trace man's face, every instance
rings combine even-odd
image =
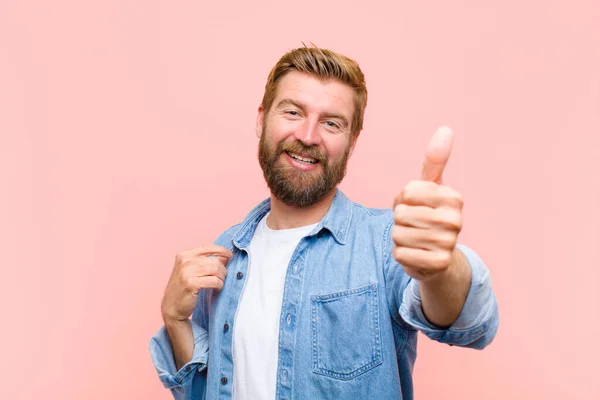
[[[348,159],[354,147],[355,140],[351,142],[351,125],[354,109],[354,96],[352,88],[335,80],[322,81],[310,75],[293,71],[279,81],[276,97],[271,108],[266,115],[260,107],[257,122],[257,134],[260,138],[259,149],[259,160],[267,183],[274,196],[287,205],[302,207],[316,203],[330,193],[344,177]]]

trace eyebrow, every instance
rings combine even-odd
[[[328,118],[339,119],[342,123],[343,127],[349,126],[348,119],[344,115],[337,113],[326,112],[322,114],[323,117]],[[286,98],[280,101],[275,108],[279,108],[286,105],[291,105],[298,108],[303,110],[306,108],[303,104],[296,101],[292,99]]]

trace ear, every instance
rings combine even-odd
[[[264,111],[262,106],[261,104],[258,108],[258,113],[256,123],[256,135],[259,140],[262,135],[264,122]]]

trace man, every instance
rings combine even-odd
[[[256,132],[259,142],[259,161],[272,194],[250,212],[244,221],[224,232],[214,243],[178,253],[162,302],[163,327],[151,340],[150,351],[160,378],[176,399],[413,399],[412,371],[416,356],[417,331],[446,344],[482,349],[494,339],[498,323],[497,306],[486,267],[474,251],[456,241],[462,225],[462,199],[458,192],[442,184],[442,172],[450,154],[453,133],[447,128],[439,128],[428,145],[421,179],[407,184],[396,197],[393,210],[370,209],[352,202],[337,188],[361,131],[367,95],[363,73],[355,62],[333,51],[315,48],[299,48],[284,55],[270,73],[257,119]]]

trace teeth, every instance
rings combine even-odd
[[[310,158],[305,158],[289,152],[287,154],[291,157],[300,161],[301,161],[313,164],[318,162],[317,161],[317,160]]]

